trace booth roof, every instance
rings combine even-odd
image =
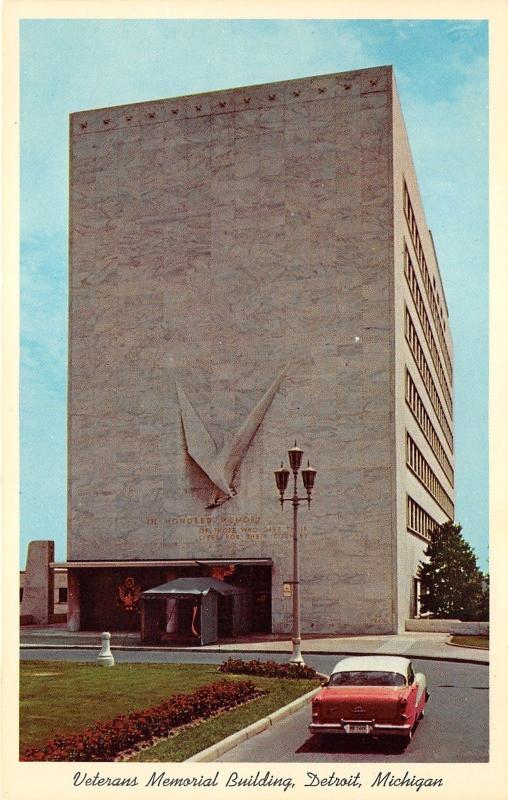
[[[225,595],[238,594],[247,591],[241,587],[235,586],[216,579],[204,577],[189,577],[187,578],[178,578],[156,587],[147,590],[142,593],[143,597],[170,595],[204,595],[212,591]]]

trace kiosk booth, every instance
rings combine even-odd
[[[141,596],[141,641],[147,643],[211,644],[218,641],[219,636],[235,638],[250,631],[250,593],[248,589],[230,584],[213,578],[203,577],[189,577],[176,579],[143,592]]]

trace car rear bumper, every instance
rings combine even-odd
[[[355,720],[354,723],[363,723],[369,725],[370,729],[369,733],[364,735],[389,735],[404,736],[409,734],[411,727],[409,723],[400,725],[384,724],[378,724],[372,721],[363,721]],[[338,723],[311,723],[309,727],[310,733],[357,735],[354,733],[350,733],[345,726],[350,722],[345,720]]]

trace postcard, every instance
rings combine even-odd
[[[174,797],[389,797],[504,798],[507,786],[505,712],[506,599],[503,594],[505,492],[503,483],[505,278],[501,264],[506,235],[506,4],[428,3],[227,3],[7,2],[4,6],[4,320],[4,641],[3,788],[5,797],[39,800],[79,796]]]

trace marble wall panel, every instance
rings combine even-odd
[[[198,117],[172,119],[176,99],[155,106],[158,125],[141,109],[142,126],[137,133],[120,118],[113,137],[96,149],[81,142],[74,149],[72,279],[75,286],[101,275],[99,294],[78,296],[71,321],[73,347],[70,406],[75,429],[69,484],[76,512],[71,512],[70,540],[75,557],[143,557],[270,556],[274,559],[273,626],[289,630],[292,610],[281,596],[281,582],[291,572],[290,539],[266,534],[265,526],[290,522],[290,514],[278,510],[272,471],[296,435],[320,471],[315,502],[305,519],[315,539],[302,539],[302,562],[309,565],[303,621],[309,631],[331,616],[348,629],[386,630],[392,623],[391,556],[378,547],[379,583],[363,563],[373,530],[391,539],[390,486],[382,479],[390,465],[390,417],[382,412],[389,402],[389,338],[376,336],[374,352],[362,348],[368,328],[386,326],[390,249],[387,111],[382,103],[361,101],[357,74],[256,89],[185,99],[185,107]],[[167,516],[202,513],[211,489],[208,477],[186,454],[175,389],[177,379],[218,447],[237,430],[283,363],[294,360],[235,475],[236,496],[209,513],[213,522],[209,538],[193,524],[164,525]],[[98,342],[91,407],[100,425],[76,414],[85,402],[83,375],[90,381],[91,359],[83,338],[89,328]],[[250,533],[226,531],[220,515],[244,512],[263,519]],[[315,558],[316,536],[327,550],[326,562]],[[368,578],[374,612],[360,598]],[[333,599],[337,582],[342,584],[339,603]],[[130,106],[128,116],[139,114],[136,106]],[[202,117],[203,104],[214,112]]]

